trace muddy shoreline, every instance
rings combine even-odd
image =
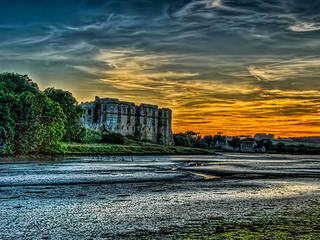
[[[253,216],[265,216],[284,211],[298,211],[320,204],[320,178],[315,176],[303,177],[296,176],[286,177],[268,176],[268,172],[289,172],[293,174],[305,169],[306,173],[310,171],[315,172],[319,169],[319,158],[284,156],[277,157],[262,155],[255,157],[247,155],[225,155],[218,159],[211,156],[161,157],[125,159],[121,161],[110,158],[73,158],[58,162],[4,164],[0,164],[0,215],[1,239],[127,239],[139,237],[155,239],[164,231],[174,233],[187,226],[197,226],[206,222],[212,218],[240,220],[244,221]],[[200,174],[204,169],[231,171],[236,170],[245,173],[256,171],[265,171],[263,175],[221,176],[207,179]],[[110,181],[104,184],[103,179]]]

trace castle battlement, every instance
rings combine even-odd
[[[172,126],[172,113],[171,109],[165,108],[160,108],[156,105],[142,104],[138,106],[131,102],[123,102],[113,98],[103,98],[95,97],[95,101],[82,103],[81,106],[83,110],[82,122],[85,127],[92,130],[107,130],[107,131],[119,133],[126,136],[133,136],[141,140],[147,140],[166,145],[173,145]]]

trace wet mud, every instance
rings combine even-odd
[[[238,219],[259,215],[267,215],[276,212],[309,207],[320,203],[320,156],[315,156],[226,154],[219,156],[152,156],[130,157],[69,157],[62,159],[39,160],[21,159],[14,161],[4,160],[0,161],[0,239],[124,239],[133,237],[140,232],[155,234],[163,229],[173,229],[204,222],[211,218]]]

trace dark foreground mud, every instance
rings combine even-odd
[[[223,221],[250,221],[254,218],[261,219],[281,212],[292,211],[301,211],[320,204],[320,180],[319,176],[320,162],[319,157],[280,155],[225,155],[221,156],[138,157],[100,158],[87,157],[62,159],[46,162],[29,162],[25,159],[14,163],[1,162],[0,167],[0,239],[110,239],[145,238],[149,239],[178,238],[201,238],[201,231],[203,224],[208,224],[208,219],[219,219]]]

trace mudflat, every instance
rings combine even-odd
[[[304,210],[320,204],[320,156],[275,155],[261,154],[224,154],[219,156],[156,156],[116,157],[70,157],[54,159],[18,159],[12,160],[8,159],[0,161],[0,239],[117,239],[140,238],[155,238],[165,231],[173,234],[186,227],[200,225],[213,218],[244,221],[249,218],[268,216],[278,212]]]

